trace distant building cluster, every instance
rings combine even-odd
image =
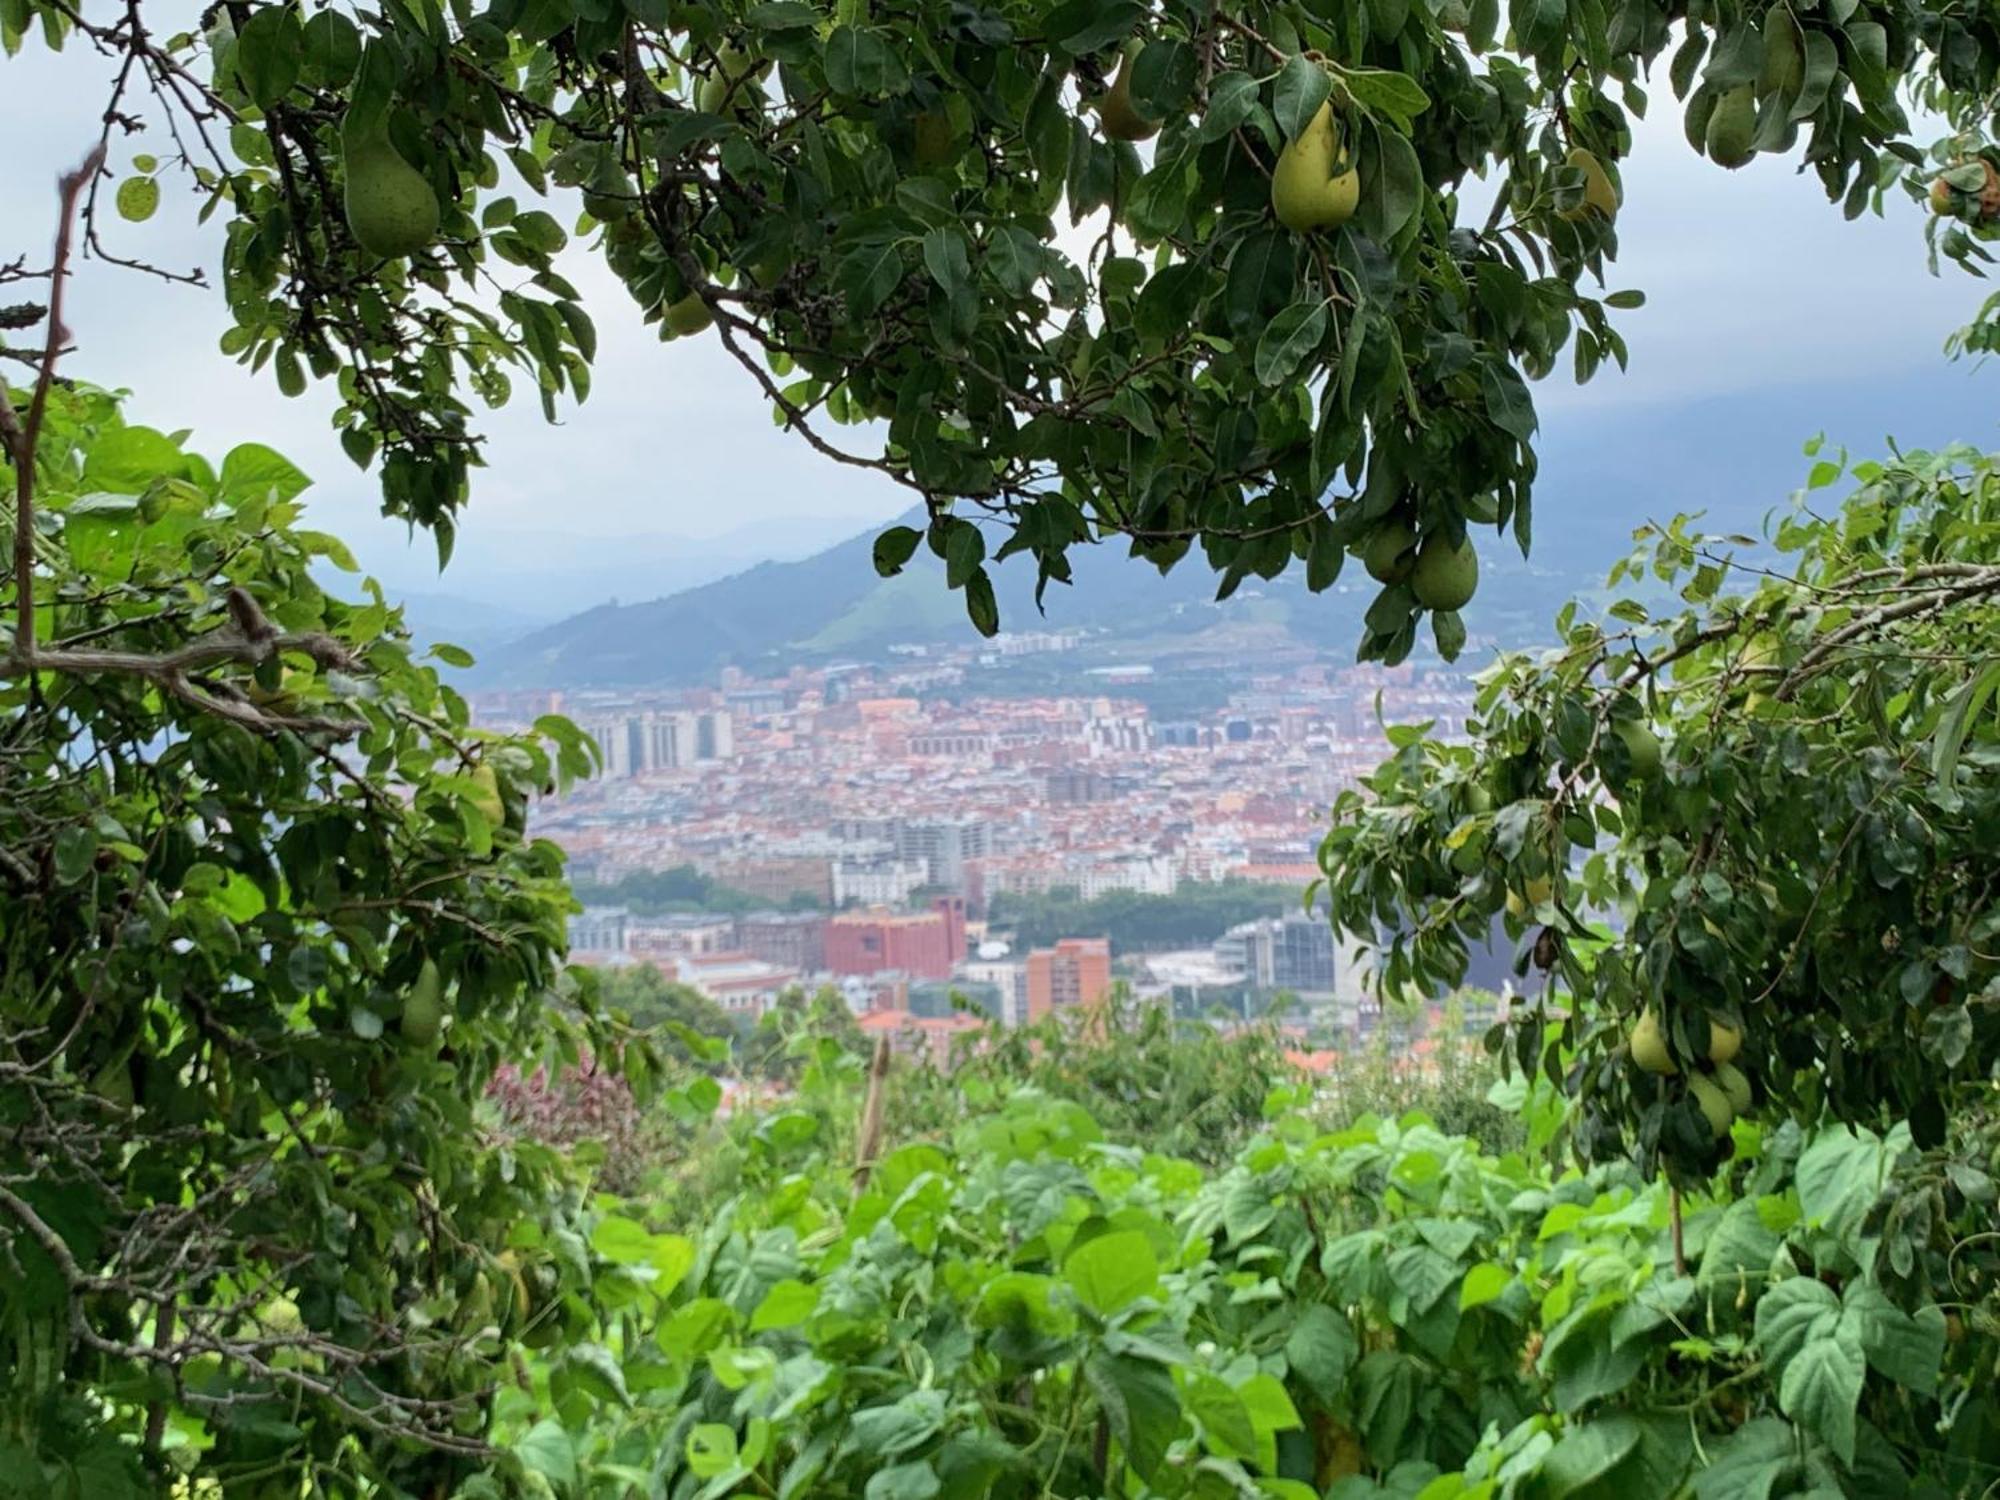
[[[676,692],[487,695],[474,701],[482,723],[523,724],[545,711],[567,712],[598,742],[605,772],[534,810],[535,832],[564,846],[576,878],[611,887],[627,876],[687,867],[762,910],[746,916],[644,917],[611,907],[583,912],[572,925],[573,948],[589,962],[650,962],[739,1015],[759,1015],[790,987],[832,984],[858,1013],[935,1043],[969,1022],[960,1003],[1014,1025],[1102,998],[1115,972],[1190,1008],[1286,992],[1351,1010],[1362,987],[1322,918],[1278,911],[1224,933],[1190,933],[1186,952],[1125,956],[1088,930],[1017,954],[989,919],[1010,901],[1176,895],[1183,887],[1236,879],[1304,888],[1334,799],[1381,760],[1381,722],[1460,724],[1470,704],[1467,681],[1451,672],[1301,662],[1234,673],[1225,705],[1210,714],[1156,717],[1143,701],[1112,696],[978,697],[964,687],[980,661],[1077,650],[1077,637],[1051,633],[985,643],[977,660],[914,652],[888,665],[798,669],[766,680],[727,670],[716,687]],[[1110,690],[1145,674],[1096,674]]]

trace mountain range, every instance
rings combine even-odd
[[[1482,588],[1469,612],[1476,636],[1510,646],[1542,639],[1562,598],[1598,588],[1611,561],[1628,548],[1634,526],[1682,511],[1703,511],[1708,529],[1755,533],[1804,478],[1803,439],[1822,431],[1862,456],[1879,455],[1890,432],[1909,449],[1959,439],[1984,443],[1992,436],[1992,409],[1966,367],[1938,365],[1871,383],[1789,387],[1745,398],[1695,400],[1670,408],[1574,405],[1544,419],[1531,561],[1523,559],[1511,539],[1482,539]],[[882,580],[871,565],[872,531],[792,561],[771,561],[643,603],[605,602],[485,651],[472,685],[490,687],[678,686],[710,681],[724,664],[766,673],[802,663],[880,659],[892,645],[972,642],[960,596],[945,589],[941,563],[923,547],[902,575]],[[1033,602],[1034,563],[1023,554],[993,569],[1004,630],[1080,628],[1093,632],[1093,647],[1143,646],[1236,626],[1262,641],[1339,651],[1352,647],[1375,586],[1354,566],[1322,596],[1306,593],[1301,569],[1268,583],[1251,580],[1223,605],[1213,602],[1217,579],[1194,552],[1165,577],[1115,543],[1072,549],[1073,585],[1050,585],[1040,613]]]

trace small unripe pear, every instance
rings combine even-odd
[[[1454,547],[1441,532],[1433,534],[1420,546],[1410,578],[1411,587],[1419,603],[1433,611],[1457,610],[1470,601],[1476,592],[1478,576],[1477,554],[1469,537]]]
[[[1694,1074],[1689,1080],[1690,1092],[1714,1135],[1718,1137],[1726,1136],[1735,1117],[1735,1112],[1726,1093],[1713,1081],[1702,1074]]]
[[[1403,521],[1393,519],[1383,522],[1369,537],[1362,553],[1362,560],[1367,573],[1377,581],[1386,584],[1396,584],[1408,578],[1416,563],[1417,535],[1413,528]]]
[[[1711,1062],[1720,1065],[1729,1063],[1739,1054],[1742,1044],[1742,1035],[1740,1031],[1724,1024],[1711,1020],[1708,1055]]]
[[[1111,85],[1100,98],[1097,106],[1101,125],[1106,136],[1112,139],[1133,142],[1149,139],[1160,131],[1160,123],[1144,116],[1132,101],[1130,90],[1131,69],[1142,44],[1135,38],[1124,47],[1118,70]]]
[[[386,259],[405,257],[423,249],[437,237],[441,217],[439,204],[429,182],[400,155],[385,133],[378,131],[347,142],[343,152],[345,214],[354,239],[371,254]]]
[[[713,312],[697,292],[689,292],[686,296],[667,306],[664,312],[665,325],[676,336],[683,336],[699,332],[712,325]]]
[[[1745,84],[1729,90],[1716,101],[1706,128],[1704,144],[1707,155],[1718,164],[1733,170],[1747,164],[1756,154],[1751,144],[1755,134],[1757,108],[1755,92],[1751,85]]]

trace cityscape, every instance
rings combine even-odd
[[[649,964],[749,1024],[798,988],[837,990],[866,1029],[943,1059],[954,1037],[987,1021],[1013,1026],[1100,1001],[1115,982],[1190,1016],[1256,1018],[1283,996],[1302,1035],[1359,1038],[1376,1020],[1364,954],[1338,950],[1326,916],[1303,905],[1333,799],[1379,763],[1383,724],[1430,723],[1451,733],[1470,708],[1469,679],[1445,668],[1285,661],[1263,672],[1248,663],[1215,712],[1159,716],[1133,691],[1145,664],[1064,673],[1080,690],[1058,696],[985,695],[980,668],[1042,654],[1088,660],[1077,634],[1045,632],[957,648],[908,650],[887,664],[840,664],[763,678],[725,667],[712,687],[672,691],[491,692],[473,698],[481,723],[515,728],[548,711],[569,714],[597,743],[601,774],[536,808],[534,831],[564,847],[584,906],[570,928],[574,956],[597,967]],[[1111,908],[1150,912],[1144,931],[1109,932]],[[1504,987],[1498,963],[1484,981]]]

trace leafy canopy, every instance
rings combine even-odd
[[[512,1241],[541,1242],[569,1190],[570,1168],[544,1145],[489,1150],[492,1122],[480,1099],[504,1059],[575,1064],[587,1043],[624,1065],[643,1090],[649,1080],[645,1051],[588,1018],[590,994],[562,970],[565,913],[571,908],[559,850],[523,831],[529,794],[587,772],[588,744],[571,725],[548,719],[530,736],[502,736],[471,727],[464,702],[421,659],[373,582],[346,600],[317,581],[322,568],[353,570],[336,539],[298,526],[305,476],[269,448],[247,443],[212,463],[174,435],[126,423],[114,396],[56,386],[40,431],[34,580],[41,650],[188,661],[175,687],[126,669],[23,670],[11,653],[0,676],[0,1494],[118,1497],[156,1493],[163,1474],[197,1468],[232,1492],[298,1494],[302,1475],[346,1476],[414,1491],[484,1451],[486,1393],[505,1370],[498,1328],[512,1302],[499,1252]],[[247,600],[282,646],[254,667],[237,656]],[[277,1464],[291,1476],[275,1490],[256,1490]]]
[[[1630,586],[1604,619],[1565,609],[1553,651],[1507,654],[1482,675],[1470,743],[1441,743],[1417,727],[1390,731],[1397,753],[1338,805],[1320,857],[1337,927],[1380,948],[1388,986],[1454,984],[1497,921],[1519,939],[1518,970],[1535,976],[1513,1040],[1522,1067],[1563,1080],[1575,1097],[1574,1140],[1586,1156],[1616,1155],[1633,1145],[1683,1176],[1706,1174],[1727,1142],[1700,1113],[1706,1078],[1724,1061],[1783,1114],[1875,1125],[1908,1118],[1920,1146],[1942,1146],[1957,1123],[1989,1130],[2000,1039],[2000,913],[1992,901],[1992,847],[2000,826],[2000,736],[1992,706],[2000,677],[2000,566],[1991,561],[2000,512],[2000,459],[1960,448],[1853,465],[1854,493],[1823,518],[1810,495],[1776,518],[1777,569],[1743,539],[1702,535],[1687,518],[1646,530],[1611,579]],[[1647,1012],[1664,1036],[1672,1075],[1637,1066],[1634,1028]],[[1844,462],[1824,454],[1810,476],[1814,492],[1838,481]],[[1734,1059],[1713,1057],[1716,1025],[1742,1037]],[[1591,922],[1613,913],[1615,936]]]
[[[8,49],[85,37],[121,63],[110,121],[152,80],[177,121],[181,162],[139,157],[116,197],[128,219],[157,211],[160,173],[183,164],[225,229],[223,287],[234,321],[223,348],[297,394],[314,378],[334,384],[347,451],[380,467],[385,507],[449,536],[477,457],[473,406],[503,403],[523,379],[547,408],[588,392],[595,325],[557,259],[573,235],[589,244],[663,336],[719,338],[784,424],[829,458],[883,472],[930,506],[930,525],[884,533],[876,564],[894,573],[927,539],[981,630],[998,628],[989,561],[1028,551],[1046,581],[1067,579],[1070,546],[1118,535],[1163,569],[1198,543],[1227,591],[1303,560],[1311,587],[1327,587],[1353,545],[1405,526],[1442,558],[1476,526],[1531,534],[1535,380],[1567,356],[1579,380],[1627,354],[1610,314],[1639,293],[1598,294],[1617,247],[1615,178],[1636,117],[1671,90],[1697,147],[1734,164],[1754,150],[1801,157],[1850,216],[1880,202],[1900,175],[1928,186],[1906,105],[1940,111],[1957,134],[1934,149],[1953,190],[1930,233],[1943,254],[1972,258],[1988,214],[1976,137],[2000,57],[1993,16],[1943,0],[1873,0],[1798,7],[1658,0],[1389,0],[1144,6],[1133,0],[936,0],[890,9],[781,0],[498,0],[488,6],[388,3],[314,12],[249,2],[210,9],[201,32],[148,31],[144,1],[101,23],[48,0],[5,0],[0,28]],[[1325,103],[1336,111],[1342,164],[1359,173],[1358,210],[1341,228],[1301,235],[1274,221],[1269,174]],[[357,244],[350,217],[384,195],[381,139],[435,197],[440,226],[388,259]],[[1389,580],[1368,615],[1364,655],[1401,659],[1429,605],[1446,656],[1463,643],[1453,588],[1426,585]],[[1103,95],[1122,53],[1130,53],[1116,108]]]

